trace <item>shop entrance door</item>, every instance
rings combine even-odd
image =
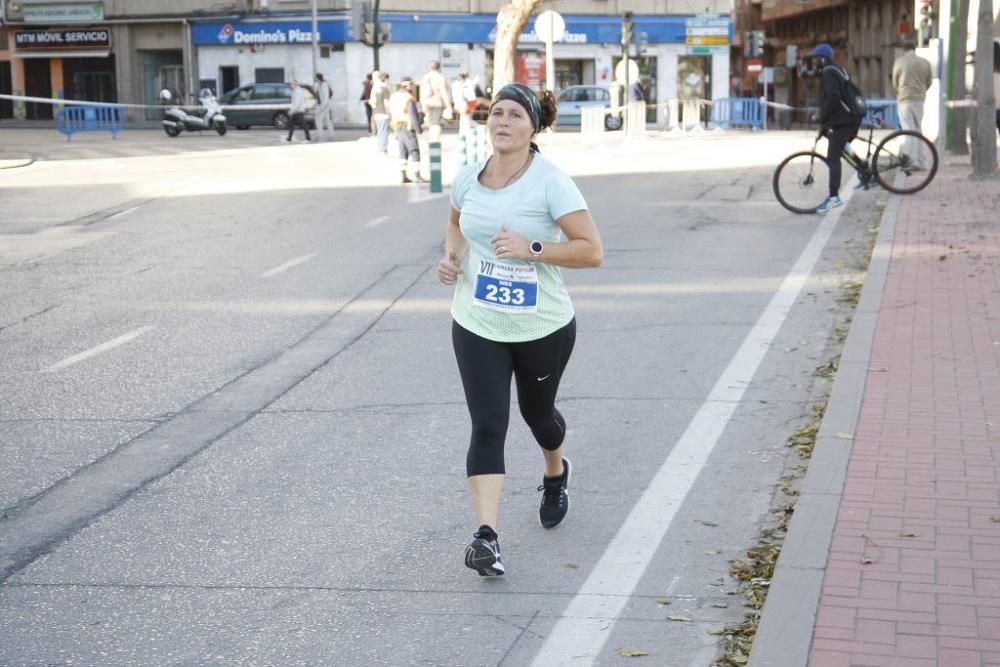
[[[655,124],[657,119],[657,108],[656,104],[657,96],[657,58],[644,56],[630,59],[636,63],[639,71],[639,83],[643,100],[646,102],[646,122]],[[614,57],[612,62],[615,69],[622,57]],[[628,100],[633,100],[633,96],[629,96]],[[630,82],[631,86],[636,82]]]
[[[184,103],[184,92],[186,88],[182,62],[182,50],[164,50],[162,51],[140,51],[142,60],[143,94],[143,103],[147,105],[159,105],[161,101],[159,96],[161,91],[165,89],[170,91],[174,103]],[[162,116],[162,111],[156,108],[146,107],[144,114],[146,120],[159,120]]]
[[[240,83],[239,70],[238,66],[221,66],[219,69],[219,93],[222,94],[239,87]]]
[[[0,94],[8,95],[12,95],[12,84],[11,67],[9,61],[4,61],[0,63]],[[0,118],[13,118],[13,104],[11,100],[0,99]]]
[[[114,74],[107,72],[76,72],[73,77],[73,92],[71,98],[89,101],[111,103],[115,101]]]
[[[711,100],[711,91],[709,71],[709,58],[705,56],[696,56],[687,55],[678,57],[678,97],[682,102],[686,100]],[[707,120],[710,106],[698,104],[700,122]],[[685,128],[693,125],[693,119],[682,118]]]
[[[25,84],[25,94],[30,97],[52,98],[50,63],[48,59],[42,58],[29,58],[24,60]],[[53,104],[47,103],[27,102],[26,107],[26,118],[34,120],[53,119]]]

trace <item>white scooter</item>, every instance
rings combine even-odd
[[[221,108],[218,104],[215,97],[209,89],[204,89],[200,92],[199,101],[204,109],[204,114],[192,114],[177,106],[172,106],[165,110],[162,125],[167,135],[171,137],[176,137],[183,131],[194,131],[215,130],[220,136],[226,134],[227,130],[226,118],[222,113]],[[172,96],[169,90],[163,89],[160,94],[160,98],[165,105],[171,101]]]

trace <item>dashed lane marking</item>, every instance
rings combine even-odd
[[[263,273],[258,277],[262,278],[267,278],[281,273],[301,264],[309,261],[317,256],[317,252],[301,256],[288,261]]]
[[[42,372],[54,372],[68,367],[115,348],[135,339],[156,328],[152,326],[145,326],[118,337],[82,352],[64,359],[42,370]]]
[[[384,215],[376,218],[370,221],[363,226],[366,228],[373,228],[390,219],[391,216]]]

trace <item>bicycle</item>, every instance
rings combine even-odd
[[[932,142],[918,132],[911,130],[899,130],[892,132],[876,144],[873,134],[876,126],[881,127],[881,118],[878,114],[870,125],[867,138],[860,133],[855,139],[867,142],[867,154],[862,158],[855,155],[849,142],[841,156],[856,172],[860,182],[858,187],[869,188],[876,182],[885,189],[896,194],[912,194],[925,188],[933,179],[938,168],[938,154]],[[817,145],[824,134],[821,128],[812,150],[794,153],[781,162],[774,172],[772,183],[776,198],[785,208],[795,213],[804,214],[814,213],[829,194],[829,172],[825,157],[817,151]]]

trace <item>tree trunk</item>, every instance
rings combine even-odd
[[[974,120],[975,131],[973,161],[973,179],[995,178],[997,174],[997,160],[995,114],[995,99],[993,87],[993,25],[994,17],[992,0],[980,0],[977,30],[977,37],[975,75],[977,105],[975,109]]]
[[[952,55],[951,59],[952,101],[963,100],[966,95],[966,65],[965,60],[968,38],[968,20],[970,8],[970,0],[960,0],[956,22],[954,41],[951,51]],[[970,110],[966,108],[950,109],[951,125],[949,138],[950,150],[957,155],[968,155],[967,133]]]
[[[542,0],[513,0],[501,8],[497,15],[497,24],[494,54],[493,89],[494,93],[507,84],[515,81],[516,71],[516,53],[518,41],[532,13],[541,4]]]

